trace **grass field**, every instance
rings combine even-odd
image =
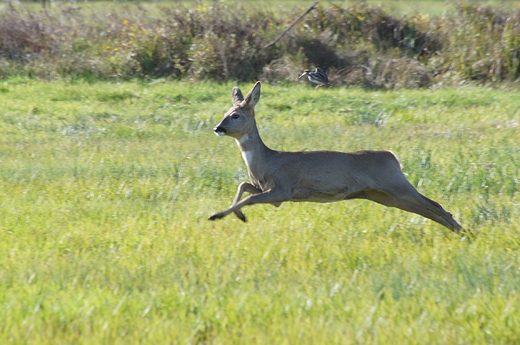
[[[40,82],[13,78],[0,84],[0,344],[9,344],[425,344],[518,344],[520,340],[520,92],[474,88],[380,92],[341,88],[314,90],[306,84],[282,86],[264,84],[257,114],[260,131],[268,147],[285,150],[330,150],[390,149],[398,155],[411,182],[424,194],[441,203],[462,225],[477,234],[471,245],[437,224],[416,215],[364,201],[323,204],[285,204],[280,208],[258,205],[244,209],[250,221],[246,224],[231,216],[214,223],[205,219],[230,204],[238,183],[248,175],[235,142],[229,138],[217,138],[211,131],[231,104],[231,85],[161,82],[94,83]]]

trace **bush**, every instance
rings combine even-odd
[[[455,4],[458,14],[445,20],[440,27],[445,43],[443,48],[431,62],[436,65],[439,75],[454,70],[462,79],[469,80],[491,81],[495,82],[507,80],[516,81],[520,76],[520,10],[513,13],[505,13],[496,8],[473,6],[461,2]]]
[[[136,4],[120,4],[114,7],[97,11],[94,4],[77,7],[59,4],[47,10],[30,7],[9,7],[0,14],[0,78],[16,75],[43,78],[67,77],[72,78],[105,79],[156,78],[160,77],[220,80],[252,81],[262,79],[272,81],[294,81],[304,69],[319,67],[326,68],[334,85],[353,84],[381,88],[411,88],[428,86],[433,82],[475,81],[484,82],[517,81],[520,77],[520,12],[504,13],[494,8],[454,3],[455,12],[445,17],[416,16],[397,18],[384,13],[381,9],[363,3],[348,7],[335,5],[328,8],[320,6],[312,11],[276,44],[266,48],[279,34],[301,14],[301,9],[288,9],[286,13],[274,13],[267,10],[215,2],[208,5],[200,3],[194,8],[157,4],[155,13]]]

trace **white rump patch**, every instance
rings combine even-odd
[[[226,133],[221,131],[217,131],[214,133],[218,136],[224,136],[225,134]]]
[[[392,151],[387,151],[392,154],[398,163],[401,170],[403,167],[403,166],[399,159]]]

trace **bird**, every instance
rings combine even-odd
[[[320,87],[325,85],[330,86],[328,78],[326,73],[324,69],[320,68],[316,68],[314,72],[310,70],[306,70],[300,75],[299,79],[305,76],[307,76],[309,81],[315,84],[317,84],[316,89]]]

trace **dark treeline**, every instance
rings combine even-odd
[[[489,82],[518,81],[520,77],[520,11],[506,13],[496,8],[453,2],[453,12],[443,17],[433,17],[418,15],[397,18],[376,7],[361,3],[351,6],[319,6],[308,14],[276,44],[267,47],[286,27],[302,14],[302,8],[287,9],[287,13],[275,13],[262,7],[251,9],[241,5],[215,3],[190,7],[157,4],[157,15],[137,5],[124,4],[110,8],[111,12],[88,10],[84,7],[64,5],[47,10],[24,7],[6,7],[0,15],[0,78],[19,76],[42,78],[130,79],[135,78],[186,78],[195,80],[238,81],[266,80],[273,82],[295,80],[304,68],[322,67],[326,69],[333,85],[355,84],[376,88],[409,88],[429,86],[433,83],[455,84],[468,81]]]

